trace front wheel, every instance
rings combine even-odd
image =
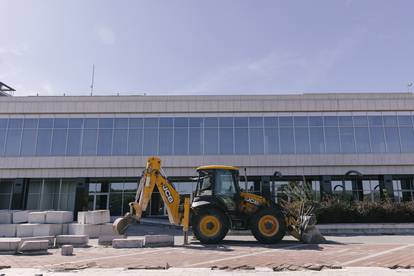
[[[224,214],[220,211],[216,209],[201,209],[193,216],[192,225],[192,229],[195,236],[201,243],[208,244],[216,244],[222,241],[226,235],[229,228],[228,224],[227,219]]]
[[[262,243],[267,244],[273,244],[278,242],[283,239],[286,232],[286,228],[283,215],[280,211],[273,209],[263,209],[256,212],[253,216],[251,220],[251,225],[250,225],[252,233],[257,240]]]

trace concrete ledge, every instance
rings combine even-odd
[[[35,237],[25,237],[21,238],[21,241],[29,241],[44,240],[48,240],[49,244],[49,248],[53,248],[55,245],[55,237],[53,236],[37,236]]]
[[[90,237],[88,238],[97,238],[100,236],[114,235],[115,234],[111,223],[99,224],[100,225],[94,224],[82,224],[74,223],[68,225],[68,234],[73,235],[86,235]]]
[[[16,253],[21,241],[21,239],[17,238],[0,238],[0,254],[14,254]]]
[[[0,224],[0,237],[16,237],[16,230],[17,226],[14,224]]]
[[[42,224],[45,223],[46,219],[46,212],[29,212],[28,217],[28,222],[31,223],[38,223]]]
[[[87,235],[59,235],[57,236],[56,237],[56,246],[69,245],[71,245],[79,247],[84,247],[88,245],[88,243],[89,239]]]
[[[116,239],[123,239],[126,237],[123,235],[104,235],[99,237],[98,242],[99,245],[111,245],[113,240]]]
[[[18,252],[24,254],[28,253],[31,254],[45,254],[48,252],[49,242],[48,240],[26,240],[21,243],[18,249]]]
[[[45,222],[49,224],[60,224],[73,222],[73,212],[67,211],[47,211],[46,214]]]
[[[11,224],[12,222],[12,215],[11,211],[7,210],[0,210],[0,224]]]
[[[381,235],[385,234],[392,235],[414,235],[414,223],[357,223],[348,223],[346,224],[318,224],[317,227],[323,235]]]
[[[27,223],[28,221],[28,215],[30,211],[26,210],[15,210],[12,212],[12,216],[13,224],[23,223]]]
[[[112,244],[113,248],[142,248],[144,243],[144,239],[142,238],[130,238],[126,239],[113,239]]]
[[[94,210],[96,211],[92,211],[78,212],[78,224],[102,224],[109,223],[110,221],[110,214],[109,210]]]
[[[145,235],[144,237],[144,241],[145,247],[165,247],[174,246],[174,236],[170,235]]]

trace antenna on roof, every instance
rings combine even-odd
[[[93,63],[92,72],[91,85],[90,87],[91,91],[90,89],[90,93],[91,97],[93,95],[94,83],[94,76],[95,70],[95,66]]]
[[[412,81],[411,83],[410,81],[407,85],[407,92],[410,93],[411,92],[411,88],[413,85]]]

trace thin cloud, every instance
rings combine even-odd
[[[107,45],[111,45],[115,44],[116,40],[116,36],[113,30],[107,27],[100,27],[97,32],[99,38],[102,43]]]

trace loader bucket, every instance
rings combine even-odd
[[[314,216],[302,216],[301,219],[302,222],[300,226],[300,241],[310,244],[317,244],[326,242],[326,240],[322,234],[320,232],[316,226],[316,220]]]

